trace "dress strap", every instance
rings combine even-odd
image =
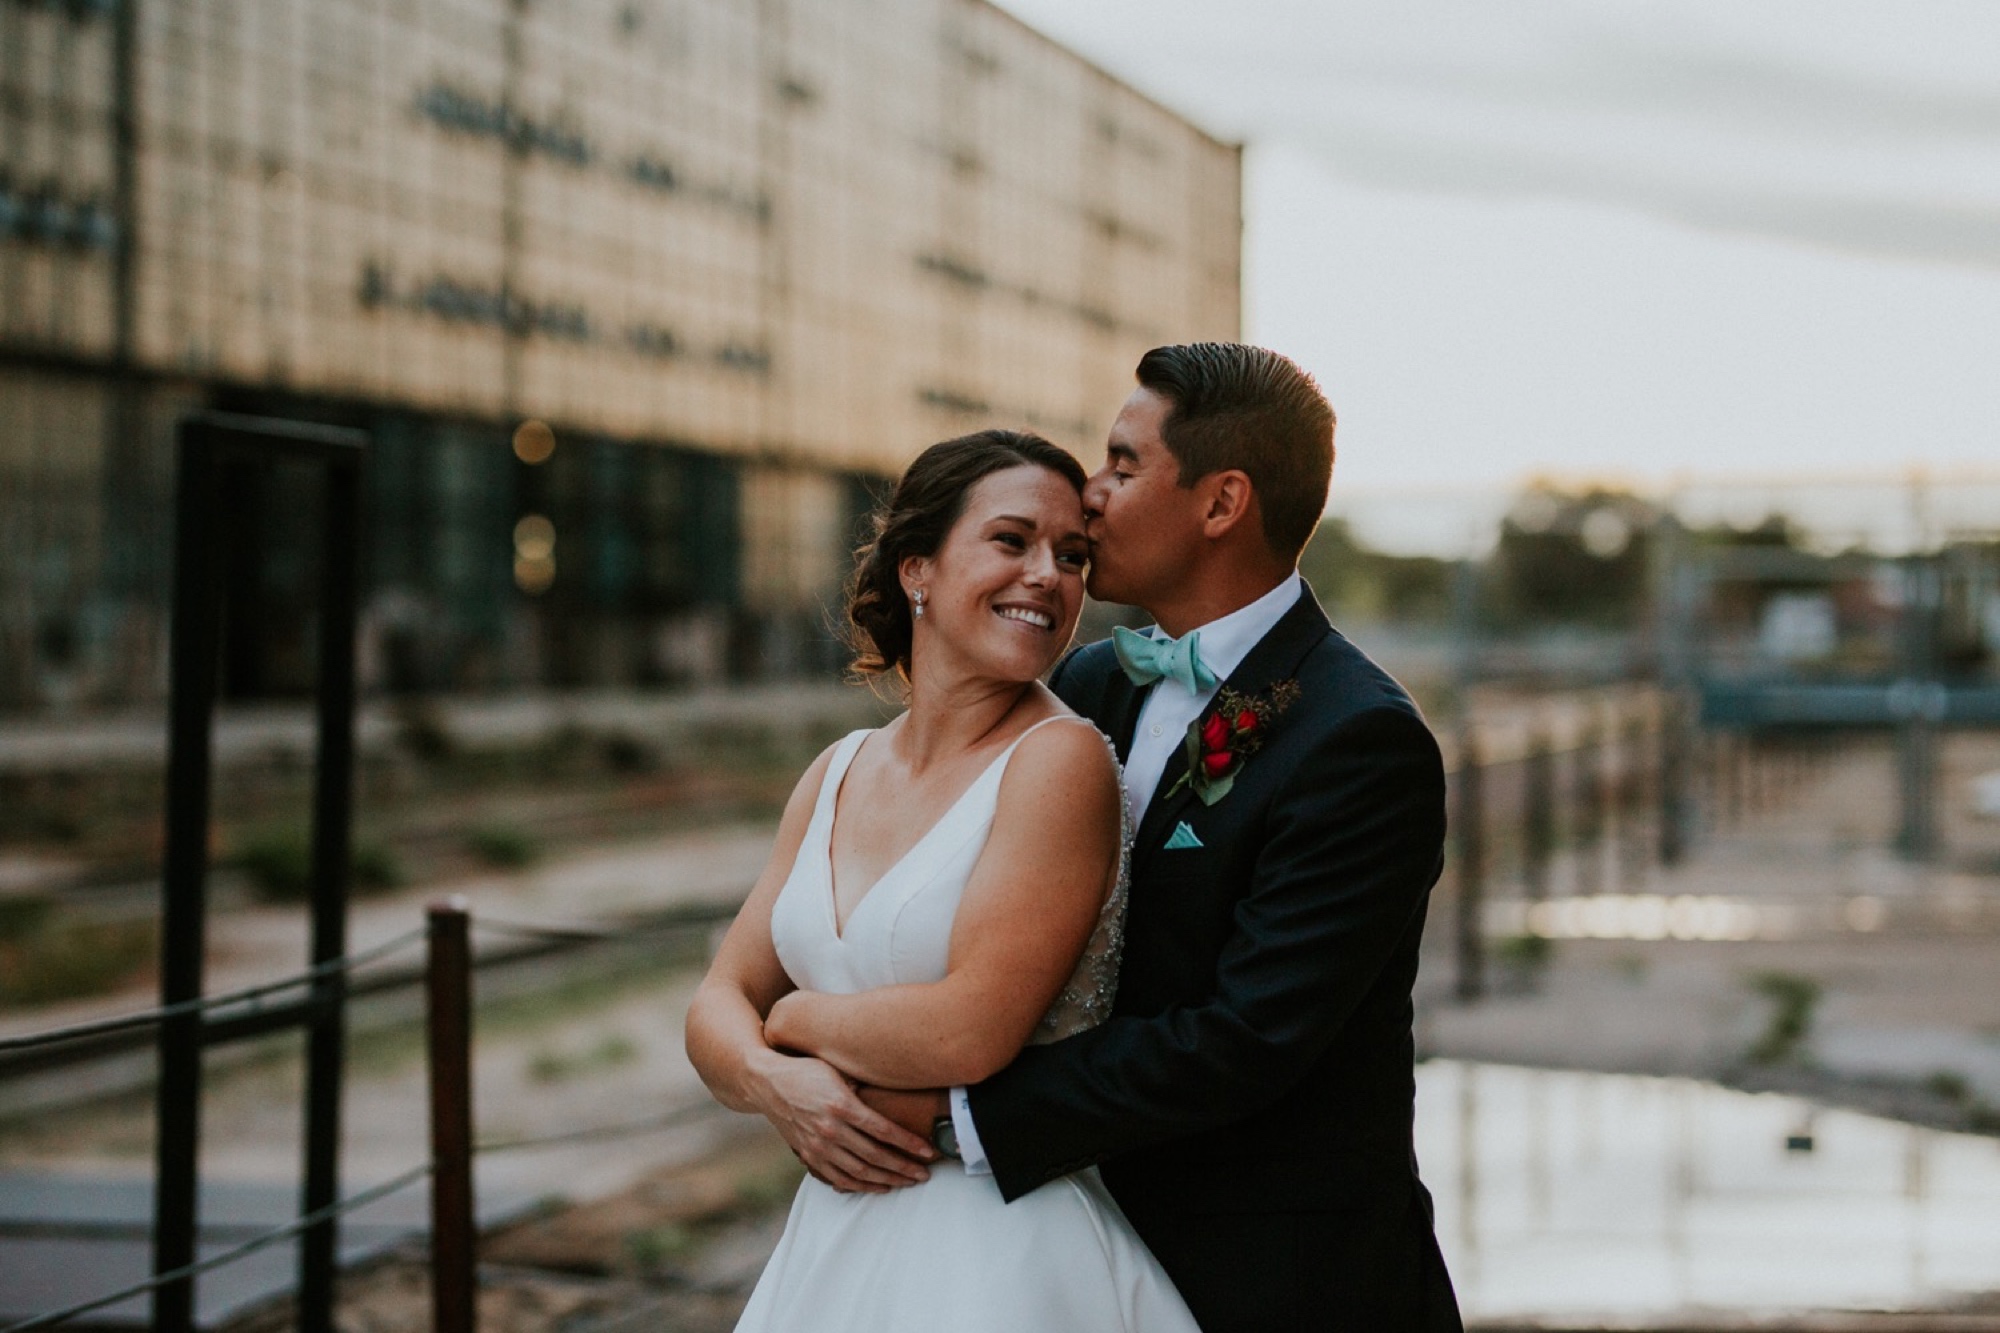
[[[1083,723],[1096,730],[1095,724],[1088,719],[1076,714],[1056,714],[1033,724],[1022,732],[1008,747],[1006,754],[1010,756],[1012,752],[1032,734],[1043,727],[1055,723],[1070,721]]]
[[[1058,714],[1034,723],[1013,740],[991,764],[980,781],[991,781],[997,796],[998,786],[1011,762],[1012,756],[1022,743],[1036,731],[1053,723],[1068,722],[1082,723],[1096,733],[1097,727],[1086,718],[1073,714]]]
[[[851,732],[836,744],[816,798],[812,823],[817,824],[830,820],[835,801],[845,775],[861,745],[873,730],[864,728]]]

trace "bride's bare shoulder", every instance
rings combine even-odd
[[[1060,710],[1041,720],[1022,738],[1003,783],[1003,801],[1009,786],[1038,786],[1054,781],[1074,792],[1119,790],[1118,765],[1110,741],[1092,722],[1058,705]]]

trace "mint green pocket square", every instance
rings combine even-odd
[[[1165,850],[1199,848],[1204,845],[1185,821],[1180,821],[1163,846]]]

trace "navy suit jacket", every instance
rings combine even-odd
[[[1010,1200],[1081,1167],[1100,1163],[1104,1180],[1210,1328],[1226,1324],[1205,1314],[1194,1288],[1247,1275],[1202,1273],[1202,1231],[1229,1214],[1317,1214],[1332,1247],[1346,1245],[1345,1226],[1403,1231],[1444,1283],[1412,1147],[1414,1086],[1411,994],[1428,896],[1441,871],[1446,788],[1437,744],[1406,691],[1331,626],[1308,588],[1224,684],[1251,696],[1295,680],[1301,692],[1217,803],[1206,806],[1188,786],[1169,794],[1186,763],[1174,756],[1136,831],[1122,968],[1112,1018],[1060,1043],[1027,1047],[1007,1069],[969,1091],[973,1118],[1003,1194]],[[1107,732],[1124,758],[1143,700],[1103,641],[1072,652],[1051,677],[1056,694]],[[1433,1310],[1384,1327],[1457,1328],[1447,1282],[1443,1294],[1409,1293]],[[1201,845],[1164,847],[1183,822]]]

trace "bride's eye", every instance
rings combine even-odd
[[[1058,552],[1057,560],[1066,568],[1082,571],[1088,564],[1088,556],[1086,552],[1073,550]]]
[[[1003,532],[995,535],[993,540],[1015,550],[1024,550],[1026,546],[1025,540],[1017,533],[1009,532]]]

